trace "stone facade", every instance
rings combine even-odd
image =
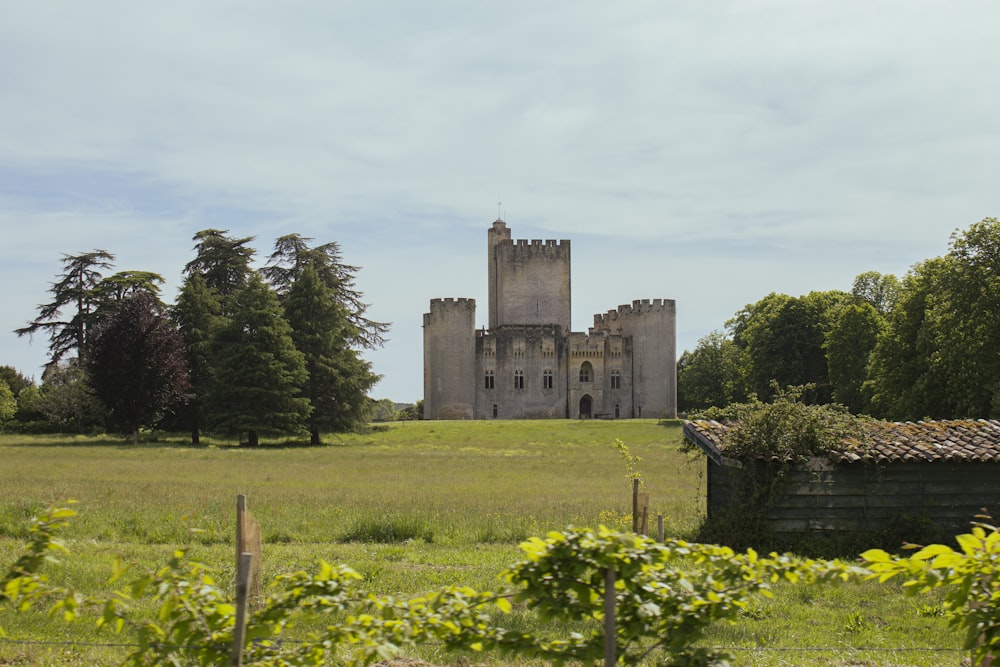
[[[594,325],[586,333],[570,332],[571,312],[570,241],[513,240],[504,220],[496,220],[488,231],[489,328],[476,330],[474,299],[433,299],[424,318],[424,419],[491,419],[676,417],[676,302],[669,299],[637,300],[594,317]]]

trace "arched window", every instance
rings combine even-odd
[[[592,364],[588,361],[584,361],[580,368],[579,377],[579,381],[582,383],[588,383],[593,381],[593,369]]]
[[[498,405],[493,403],[492,408],[492,416],[494,419],[498,418]]]
[[[551,369],[547,369],[543,371],[543,389],[553,389],[553,373]]]
[[[495,384],[494,377],[494,371],[490,370],[491,371],[486,371],[485,376],[485,389],[494,389]]]
[[[514,373],[514,389],[524,389],[524,374],[522,370],[516,370]]]
[[[619,370],[614,370],[611,374],[611,389],[620,389],[621,385],[621,374]]]

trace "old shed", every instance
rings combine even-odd
[[[733,425],[698,419],[684,423],[684,436],[707,456],[707,500],[709,521],[728,513],[730,517],[756,512],[774,533],[831,534],[835,532],[873,533],[897,530],[902,526],[925,525],[953,534],[967,531],[970,522],[985,509],[1000,516],[1000,420],[962,420],[878,423],[865,447],[847,444],[803,461],[741,461],[726,456],[724,433]]]

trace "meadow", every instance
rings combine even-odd
[[[595,421],[402,422],[375,427],[367,433],[329,436],[324,447],[308,447],[289,441],[248,449],[220,441],[192,448],[181,435],[145,434],[139,446],[112,437],[0,436],[0,564],[11,563],[24,541],[30,517],[44,507],[74,499],[79,514],[64,534],[72,553],[50,569],[53,579],[93,594],[109,593],[112,561],[117,558],[139,569],[161,564],[175,547],[189,545],[194,556],[216,568],[219,581],[232,579],[236,494],[244,494],[264,533],[264,579],[283,572],[313,568],[320,559],[354,567],[372,591],[409,597],[455,582],[486,590],[500,587],[499,573],[518,558],[518,544],[528,537],[573,525],[630,527],[631,485],[615,440],[620,438],[636,456],[653,517],[663,514],[666,535],[693,538],[704,512],[704,462],[680,451],[680,425],[649,420]],[[737,625],[713,628],[708,644],[735,648],[738,665],[959,665],[959,636],[948,630],[936,600],[906,598],[897,585],[862,582],[832,587],[785,588],[773,599],[760,598]],[[16,614],[0,607],[0,623],[9,636],[0,642],[0,665],[42,664],[65,665],[107,664],[122,659],[128,641],[83,623],[68,626],[41,613]],[[414,657],[436,664],[480,664],[494,660],[489,656],[456,656],[430,646]],[[530,627],[539,622],[526,611],[511,621]]]

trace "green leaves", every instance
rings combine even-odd
[[[1000,609],[995,602],[1000,599],[1000,579],[997,575],[1000,561],[1000,534],[995,526],[982,524],[973,527],[972,532],[955,537],[961,551],[939,544],[925,546],[908,557],[893,557],[881,550],[868,550],[860,556],[874,576],[882,582],[897,576],[905,577],[904,587],[911,594],[923,593],[935,589],[941,589],[944,595],[942,608],[952,627],[966,630],[964,648],[973,650],[976,663],[988,654],[996,654],[1000,649]]]

